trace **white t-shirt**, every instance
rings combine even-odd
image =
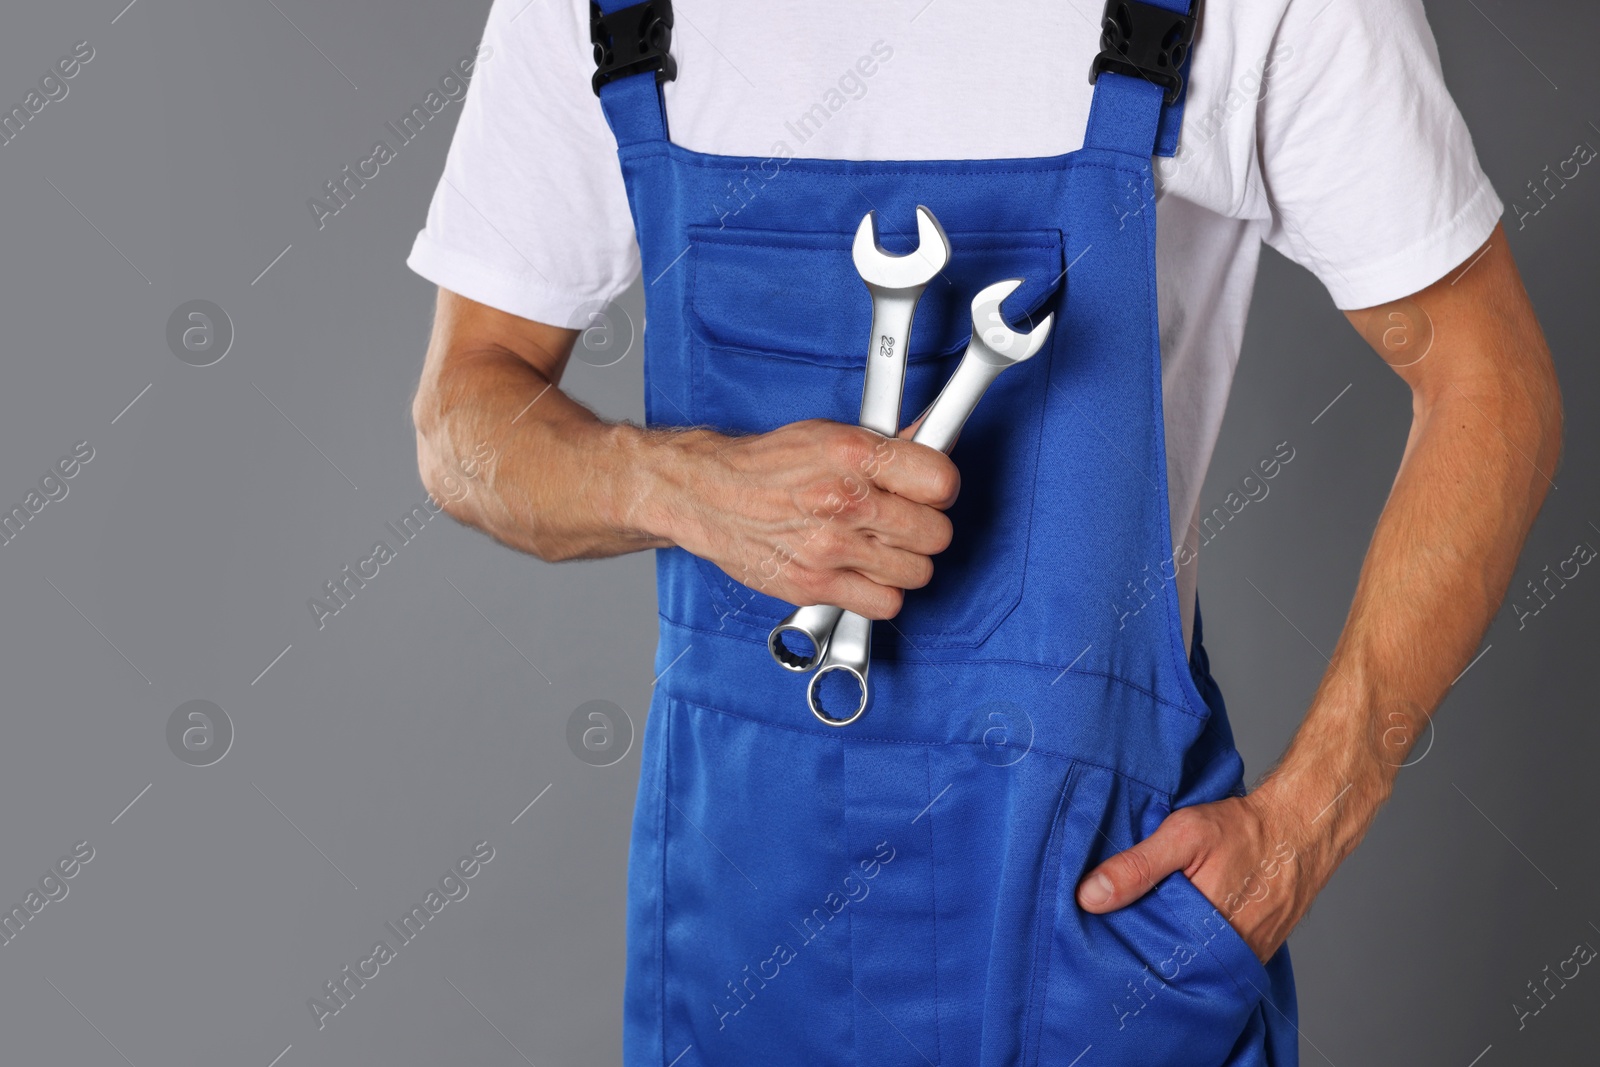
[[[1441,76],[1438,54],[1420,0],[1209,0],[1195,48],[1179,155],[1158,161],[1158,263],[1166,431],[1174,541],[1197,553],[1199,497],[1228,399],[1263,240],[1316,274],[1342,310],[1373,306],[1422,290],[1464,261],[1487,239],[1503,211]],[[664,87],[670,137],[687,149],[720,154],[866,159],[1000,158],[1051,155],[1080,148],[1093,90],[1087,75],[1099,45],[1100,0],[909,0],[885,5],[843,0],[772,4],[677,0],[671,46],[679,76]],[[520,317],[567,326],[579,308],[620,295],[640,272],[640,262],[612,136],[592,89],[587,0],[495,0],[483,42],[492,50],[478,64],[441,181],[407,263],[437,285]],[[1187,642],[1196,582],[1192,561],[1177,577]]]

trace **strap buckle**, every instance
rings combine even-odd
[[[673,15],[671,0],[648,0],[606,14],[591,0],[590,7],[590,34],[597,69],[592,79],[592,88],[598,96],[603,85],[613,80],[649,71],[655,71],[657,84],[675,79],[677,71],[675,60],[669,53]]]
[[[1185,15],[1141,0],[1107,0],[1102,24],[1101,51],[1092,64],[1090,80],[1093,84],[1102,72],[1107,71],[1142,78],[1164,89],[1164,103],[1175,104],[1185,85],[1181,68],[1188,56],[1199,21],[1201,0],[1196,0],[1194,15]]]

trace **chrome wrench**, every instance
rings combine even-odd
[[[912,441],[948,453],[989,386],[1004,370],[1034,356],[1044,347],[1053,325],[1053,313],[1026,334],[1011,330],[1001,315],[1001,303],[1022,284],[1022,279],[1010,279],[988,286],[975,297],[971,306],[973,327],[972,338],[958,366],[926,414]],[[852,612],[842,612],[825,644],[820,665],[810,680],[806,694],[813,714],[827,725],[844,726],[856,721],[868,707],[871,621]],[[858,684],[859,699],[855,710],[846,718],[829,716],[820,705],[819,686],[825,675],[843,670]]]
[[[869,211],[860,221],[851,251],[854,265],[872,297],[872,325],[859,424],[889,438],[898,432],[909,340],[915,308],[927,284],[945,268],[951,255],[950,242],[936,218],[927,208],[919,205],[916,210],[919,244],[916,250],[901,257],[886,253],[877,242],[875,212]],[[769,633],[769,651],[780,665],[792,671],[808,671],[822,659],[831,634],[843,611],[837,607],[818,605],[798,608]],[[783,641],[786,634],[795,634],[810,642],[810,653],[797,652]]]

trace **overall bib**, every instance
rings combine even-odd
[[[971,333],[970,302],[978,289],[1005,278],[1027,279],[1004,309],[1022,331],[1053,312],[1055,330],[1042,352],[999,377],[951,452],[963,478],[951,547],[936,558],[932,584],[908,593],[899,617],[874,627],[871,709],[850,727],[830,729],[808,712],[804,676],[779,669],[766,653],[767,634],[792,608],[678,548],[658,551],[660,635],[629,857],[624,1053],[626,1067],[1221,1065],[1296,1064],[1294,985],[1285,949],[1266,966],[1181,871],[1126,909],[1096,917],[1076,906],[1076,884],[1098,862],[1148,836],[1173,808],[1242,794],[1242,767],[1195,627],[1193,656],[1185,656],[1173,572],[1162,410],[1152,155],[1174,152],[1181,112],[1154,83],[1118,73],[1099,75],[1083,149],[1050,158],[925,161],[766,160],[692,153],[670,142],[656,75],[642,72],[607,82],[599,94],[618,147],[648,287],[644,353],[647,422],[751,434],[819,416],[854,425],[862,391],[871,299],[851,264],[852,235],[870,208],[887,252],[911,251],[916,204],[930,207],[949,235],[953,258],[921,299],[909,348],[902,421],[925,409],[953,370]]]

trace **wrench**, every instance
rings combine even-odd
[[[927,284],[945,268],[951,255],[949,240],[932,212],[920,205],[916,209],[919,243],[917,249],[903,256],[888,255],[877,242],[875,211],[869,211],[861,220],[854,239],[852,257],[855,268],[867,286],[872,298],[872,326],[859,424],[889,438],[898,432],[908,346],[915,307]],[[819,662],[843,609],[819,604],[796,609],[769,634],[769,651],[781,666],[794,671],[808,671]],[[797,652],[783,640],[786,634],[797,634],[811,644],[810,654]]]
[[[948,453],[966,422],[988,388],[1003,371],[1034,356],[1044,347],[1053,325],[1053,313],[1027,334],[1015,332],[1007,325],[1000,312],[1002,302],[1022,284],[1023,279],[1010,279],[988,286],[976,296],[971,304],[973,335],[959,365],[928,410],[912,441]],[[850,612],[843,612],[823,649],[822,662],[808,684],[807,695],[812,714],[830,726],[846,726],[865,713],[869,699],[868,679],[871,621]],[[843,719],[828,715],[820,704],[819,685],[827,674],[844,671],[858,684],[859,698],[855,711]]]

